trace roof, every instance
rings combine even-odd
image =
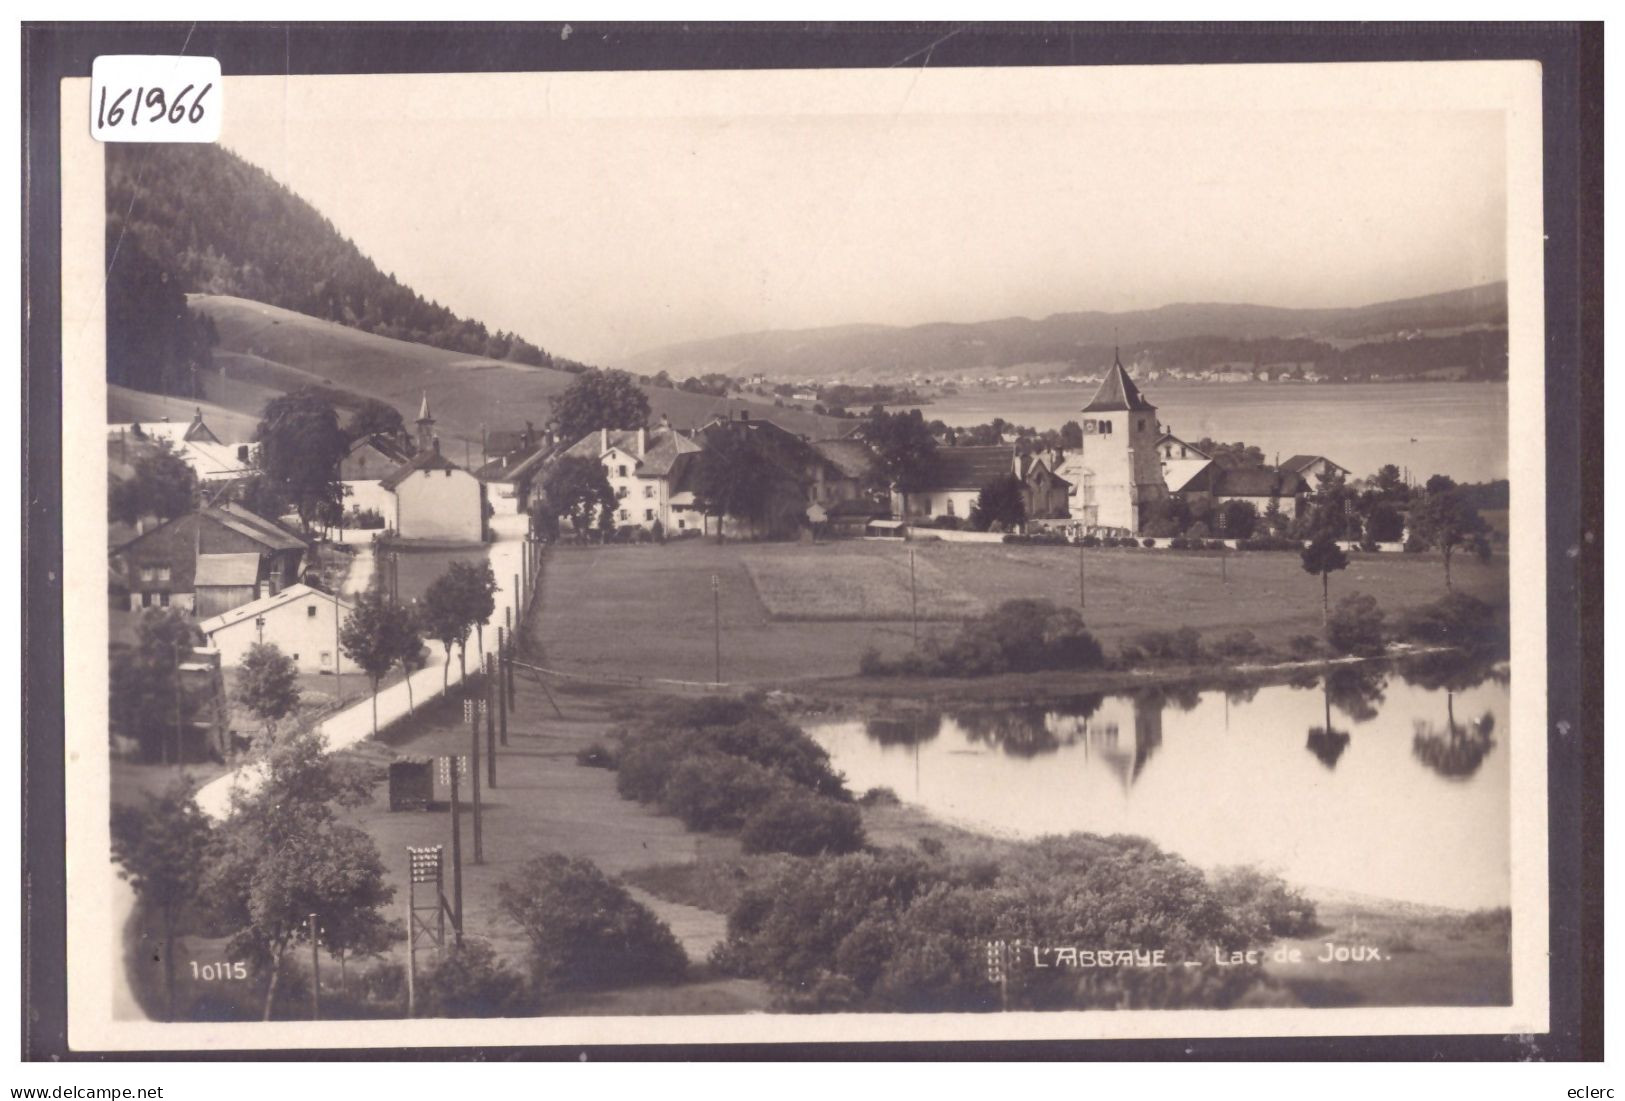
[[[254,540],[274,551],[291,550],[304,550],[308,547],[305,542],[272,521],[263,518],[237,505],[228,503],[203,509],[203,515],[244,536]]]
[[[371,448],[389,461],[396,463],[406,462],[410,457],[406,451],[385,434],[375,434],[357,438],[346,451],[346,459],[364,448]]]
[[[1304,487],[1303,479],[1295,473],[1264,467],[1250,467],[1230,468],[1218,467],[1215,472],[1211,491],[1214,496],[1233,497],[1292,497]]]
[[[1199,456],[1209,459],[1213,458],[1208,452],[1169,432],[1164,432],[1159,438],[1156,445],[1159,449],[1168,442],[1176,443]]]
[[[517,482],[532,475],[557,449],[544,440],[527,449],[497,455],[474,472],[476,477],[485,482]]]
[[[647,429],[646,444],[642,457],[638,459],[636,476],[653,478],[670,476],[678,456],[702,450],[699,443],[669,428]],[[561,456],[600,458],[608,449],[617,449],[637,459],[639,429],[612,429],[607,432],[608,448],[603,446],[605,435],[602,431],[590,433],[563,451]]]
[[[194,583],[198,586],[252,586],[258,583],[261,555],[255,552],[211,553],[198,555]]]
[[[826,513],[831,517],[889,517],[889,507],[861,497],[842,500],[827,506]]]
[[[862,478],[869,476],[876,467],[876,458],[872,450],[861,439],[846,438],[813,441],[812,446],[845,477]]]
[[[1142,395],[1114,352],[1114,363],[1091,400],[1083,409],[1083,413],[1131,410],[1136,411],[1152,411],[1156,408]]]
[[[1280,469],[1302,476],[1308,468],[1318,462],[1325,462],[1334,467],[1347,473],[1346,469],[1324,456],[1299,454],[1292,456],[1280,465]]]
[[[305,584],[299,583],[287,587],[276,594],[258,599],[201,622],[198,627],[206,635],[211,635],[219,630],[256,617],[280,606],[309,597],[317,597],[336,602],[341,609],[348,610],[351,606],[348,602]]]
[[[197,408],[193,419],[185,431],[182,438],[186,441],[193,442],[204,442],[218,444],[223,443],[204,422],[202,417],[201,408]]]
[[[921,477],[911,487],[910,492],[940,490],[978,490],[999,477],[1014,474],[1014,448],[1007,446],[985,446],[981,447],[939,447]]]
[[[380,485],[386,490],[393,491],[416,472],[441,470],[452,471],[462,468],[443,456],[437,445],[423,450],[380,480]]]
[[[426,389],[422,392],[422,397],[420,411],[417,420],[418,423],[431,422],[433,419],[427,394]]]
[[[1191,482],[1212,464],[1212,460],[1207,458],[1164,459],[1162,463],[1164,482],[1169,493],[1176,493],[1184,491],[1190,487]]]

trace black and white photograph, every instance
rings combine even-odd
[[[72,77],[61,84],[63,618],[69,1039],[76,1048],[130,1052],[422,1046],[1544,1033],[1549,1023],[1546,457],[1541,67],[1532,61],[932,69],[925,53],[896,68],[224,75],[184,88]],[[215,126],[217,139],[132,136],[148,123]]]

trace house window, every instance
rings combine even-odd
[[[143,582],[152,582],[157,580],[157,568],[150,566],[144,566],[140,568],[140,577]]]
[[[321,666],[324,667],[332,662],[332,656],[330,651],[321,651],[319,661]]]
[[[652,522],[655,518],[654,509],[644,509],[644,518],[645,522]]]
[[[623,478],[627,476],[627,467],[624,463],[617,466],[617,475]]]
[[[169,606],[170,600],[170,594],[166,591],[160,591],[157,595],[159,606],[164,607]]]
[[[1137,430],[1143,432],[1145,429],[1145,422],[1144,418],[1140,418],[1137,423]]]
[[[140,595],[141,606],[144,607],[151,607],[153,594],[150,592],[142,592]]]
[[[628,495],[628,489],[625,485],[617,487],[616,492],[617,499],[625,499]]]
[[[679,530],[686,530],[686,520],[680,518],[677,523]]]
[[[171,568],[167,566],[157,568],[157,580],[161,582],[169,582],[171,579]]]
[[[307,617],[313,618],[317,615],[318,609],[316,605],[307,606]]]
[[[1112,434],[1112,423],[1108,420],[1102,420],[1099,424],[1099,434]]]
[[[646,499],[655,497],[654,486],[650,485],[645,485],[643,495]]]
[[[946,502],[946,509],[945,514],[949,516],[954,516],[956,513],[954,501],[950,496]]]
[[[618,512],[618,519],[622,521],[627,521],[629,518],[629,514],[627,510],[623,509]]]
[[[298,662],[300,659],[300,654],[296,652],[291,655],[291,661]]]

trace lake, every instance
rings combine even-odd
[[[1165,689],[1077,700],[1065,705],[909,712],[808,725],[856,794],[881,785],[949,822],[1013,838],[1077,831],[1142,835],[1204,867],[1251,863],[1277,871],[1289,880],[1406,901],[1472,909],[1509,903],[1508,679],[1504,672],[1436,664],[1402,671],[1372,666],[1349,667],[1304,683],[1235,690]]]
[[[1206,436],[1222,442],[1241,441],[1259,446],[1271,461],[1297,454],[1325,454],[1360,477],[1369,476],[1386,462],[1409,468],[1418,481],[1440,472],[1464,482],[1507,477],[1508,397],[1505,383],[1274,384],[1160,384],[1146,381],[1141,387],[1167,430],[1192,443]],[[1001,390],[971,390],[920,407],[924,416],[954,426],[973,426],[998,418],[1044,431],[1075,419],[1096,389],[1093,385]]]

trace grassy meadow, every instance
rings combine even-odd
[[[764,683],[853,675],[865,647],[897,655],[912,647],[908,555],[914,551],[922,636],[954,630],[954,620],[1014,598],[1037,597],[1077,607],[1082,556],[1084,619],[1109,651],[1143,630],[1191,626],[1210,639],[1246,628],[1265,646],[1285,650],[1292,636],[1322,632],[1320,580],[1304,572],[1295,553],[1241,552],[1228,555],[1146,550],[852,540],[819,545],[727,543],[686,540],[659,546],[559,547],[546,560],[540,613],[531,626],[551,668],[587,675],[604,672],[689,680],[712,680],[714,614],[711,579],[718,581],[723,681]],[[1358,590],[1374,595],[1389,616],[1445,595],[1443,567],[1437,555],[1355,554],[1348,569],[1331,577],[1331,601]],[[1503,556],[1484,563],[1459,554],[1453,568],[1457,588],[1498,605],[1506,600],[1507,564]]]

